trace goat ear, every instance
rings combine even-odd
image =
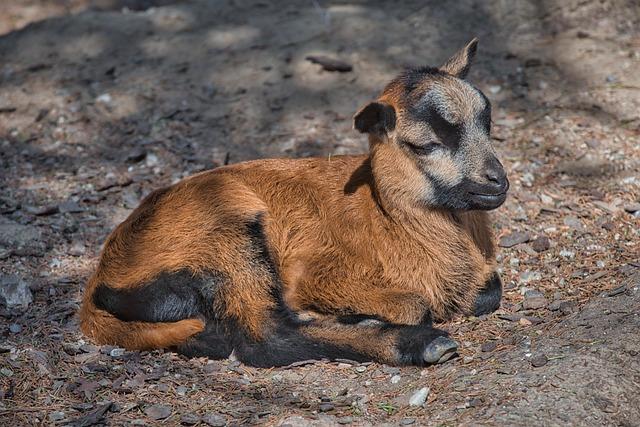
[[[440,68],[440,70],[459,78],[464,79],[468,73],[476,53],[478,41],[478,39],[474,38],[463,48],[446,61]]]
[[[371,102],[363,107],[355,114],[353,122],[353,127],[362,133],[367,133],[379,135],[392,131],[395,127],[396,119],[395,109],[391,105],[380,102]]]

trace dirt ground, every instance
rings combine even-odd
[[[5,0],[0,2],[0,187],[0,286],[27,286],[34,299],[26,307],[8,307],[0,301],[0,425],[247,425],[640,425],[640,27],[640,4],[637,0],[395,1],[229,1]],[[358,107],[376,96],[387,80],[407,65],[437,65],[475,35],[480,39],[478,60],[469,78],[493,101],[493,140],[513,184],[507,203],[493,214],[501,249],[499,264],[506,290],[501,310],[485,318],[459,318],[444,326],[460,344],[460,356],[444,365],[425,368],[320,361],[282,369],[255,369],[230,360],[187,359],[167,352],[131,352],[94,345],[79,334],[76,315],[84,282],[93,269],[105,236],[152,190],[204,169],[254,158],[324,156],[366,151],[366,139],[351,129],[351,117]],[[351,63],[352,72],[329,72],[305,59],[321,53]],[[430,389],[424,406],[409,406],[410,397],[424,387]]]

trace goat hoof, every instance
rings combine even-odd
[[[458,347],[456,342],[449,338],[444,336],[439,336],[428,344],[422,354],[424,361],[428,364],[434,364],[443,363],[450,359],[456,354]]]

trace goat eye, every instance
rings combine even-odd
[[[441,144],[433,142],[427,143],[423,145],[417,145],[407,141],[402,142],[413,151],[417,155],[424,156],[428,155],[438,148]]]

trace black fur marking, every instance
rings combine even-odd
[[[212,359],[220,359],[227,358],[231,353],[233,349],[233,344],[230,338],[231,334],[230,329],[227,322],[211,319],[206,322],[205,330],[189,339],[189,340],[175,348],[177,352],[188,357],[208,357]]]
[[[147,284],[130,289],[114,289],[103,283],[96,288],[93,297],[94,304],[98,308],[106,311],[123,321],[160,322],[173,322],[189,318],[200,317],[210,317],[212,314],[214,294],[224,280],[221,274],[193,275],[189,270],[180,270],[175,272],[164,272]]]
[[[463,128],[461,124],[449,122],[444,118],[438,109],[431,105],[430,105],[426,112],[426,120],[429,124],[440,141],[454,152],[456,152],[460,144]]]
[[[499,308],[502,295],[502,284],[498,273],[495,273],[487,282],[484,287],[477,296],[474,306],[473,315],[478,316],[492,313]]]
[[[495,193],[496,189],[491,185],[487,185],[479,184],[467,178],[463,178],[461,182],[453,186],[440,182],[437,177],[431,175],[427,172],[426,174],[433,186],[433,193],[434,199],[426,203],[431,206],[436,206],[451,210],[490,210],[498,208],[506,199],[506,194],[502,194],[499,200],[493,201],[487,205],[483,200],[475,198],[472,193],[489,194]],[[508,189],[508,186],[504,188]]]
[[[396,79],[403,84],[402,86],[407,94],[413,92],[417,87],[421,83],[425,77],[429,76],[438,75],[444,75],[444,73],[436,67],[424,66],[422,67],[412,68],[405,71]]]
[[[492,107],[489,100],[484,93],[477,89],[476,90],[480,96],[481,96],[485,103],[485,107],[478,115],[478,120],[480,124],[486,131],[488,136],[489,134],[490,136],[491,124]]]
[[[341,358],[359,361],[367,361],[372,359],[347,347],[338,346],[334,344],[313,339],[304,335],[301,327],[292,326],[282,323],[262,341],[256,341],[239,333],[235,338],[235,349],[238,359],[247,364],[260,367],[284,366],[299,361],[313,359],[328,359],[332,360]]]

